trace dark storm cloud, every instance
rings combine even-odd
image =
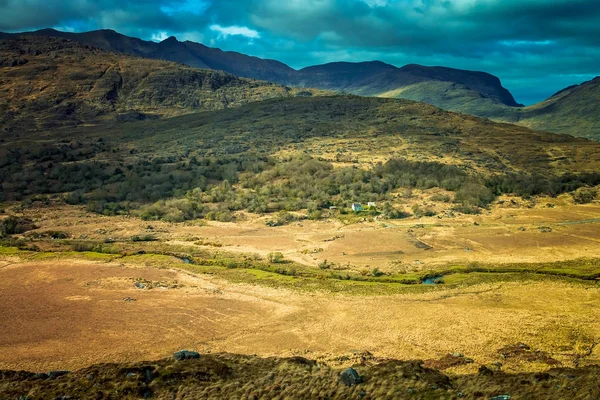
[[[599,74],[600,49],[600,7],[597,0],[161,0],[157,1],[123,0],[0,0],[0,31],[17,31],[53,27],[77,31],[107,28],[148,39],[161,39],[171,35],[230,50],[235,50],[262,57],[278,59],[296,67],[337,60],[358,61],[377,59],[397,65],[417,63],[487,71],[499,76],[520,102],[537,101],[568,85],[580,82]]]

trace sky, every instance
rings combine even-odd
[[[295,68],[336,61],[364,61],[379,60],[398,66],[413,63],[483,71],[497,75],[520,103],[530,104],[543,100],[564,87],[591,79],[600,74],[600,0],[0,0],[0,32],[18,32],[49,28],[77,32],[99,29],[112,29],[127,35],[158,42],[174,35],[180,40],[192,40],[213,47],[281,61]]]

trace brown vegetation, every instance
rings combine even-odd
[[[0,60],[14,60],[2,62],[0,69],[0,103],[1,123],[4,131],[17,132],[34,129],[48,130],[60,126],[94,122],[105,120],[133,121],[235,107],[254,101],[277,97],[291,97],[298,91],[280,85],[238,77],[218,71],[197,69],[174,63],[133,57],[104,51],[97,48],[64,39],[45,37],[26,36],[13,40],[0,41]],[[312,94],[309,89],[303,90]]]
[[[340,370],[302,357],[280,358],[262,358],[221,353],[213,355],[205,353],[197,359],[178,361],[167,359],[151,362],[95,365],[73,372],[30,373],[24,372],[0,371],[0,394],[9,398],[26,397],[33,400],[52,398],[88,398],[127,399],[150,398],[162,399],[181,398],[223,399],[239,398],[314,399],[318,398],[339,399],[358,398],[362,399],[403,398],[426,399],[484,398],[505,399],[538,399],[557,400],[567,398],[578,400],[597,398],[600,394],[597,377],[600,372],[598,366],[579,369],[557,368],[544,373],[507,374],[484,368],[477,374],[453,377],[425,367],[420,362],[389,360],[375,363],[363,362],[354,366],[363,382],[347,387],[340,380]]]

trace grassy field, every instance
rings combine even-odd
[[[344,361],[354,350],[368,351],[380,358],[437,360],[447,354],[462,353],[474,360],[474,364],[454,366],[448,370],[460,374],[475,372],[479,366],[501,361],[506,372],[544,371],[555,365],[580,366],[597,363],[599,357],[596,347],[599,338],[597,314],[598,284],[590,281],[524,273],[475,273],[450,275],[441,285],[406,285],[371,281],[361,282],[275,273],[256,268],[230,268],[217,265],[188,264],[173,256],[146,254],[108,257],[94,252],[19,252],[3,249],[0,264],[2,283],[3,319],[14,321],[2,334],[3,351],[2,368],[39,370],[83,367],[96,362],[120,362],[163,357],[170,352],[186,347],[213,352],[227,351],[263,355],[305,355],[333,365],[346,365]],[[519,357],[504,359],[498,355],[501,348],[523,342],[544,356],[528,358]],[[459,339],[450,333],[457,331],[463,332]],[[123,326],[128,326],[127,333],[119,333]]]
[[[436,217],[410,218],[397,222],[355,221],[349,225],[336,220],[302,221],[272,228],[264,223],[268,216],[249,215],[235,223],[146,221],[128,216],[101,216],[82,207],[36,203],[23,209],[19,203],[5,204],[6,212],[14,213],[16,206],[37,228],[4,240],[0,252],[0,277],[3,308],[0,318],[16,322],[3,332],[1,368],[37,370],[84,367],[96,362],[125,362],[161,358],[180,348],[270,356],[305,356],[333,366],[349,365],[355,351],[368,351],[379,359],[420,359],[441,366],[447,354],[460,353],[475,361],[447,368],[451,375],[473,374],[482,365],[502,364],[502,371],[514,373],[541,372],[558,365],[571,368],[597,364],[600,360],[597,345],[600,340],[598,313],[600,262],[597,258],[599,225],[591,217],[599,212],[597,204],[577,205],[562,196],[551,209],[542,197],[531,208],[497,203],[488,213],[440,219]],[[505,358],[501,350],[524,342],[532,351]],[[438,278],[437,284],[421,284],[425,278]],[[282,253],[282,261],[269,261],[276,252]],[[552,227],[551,232],[540,231],[539,227]],[[119,333],[127,325],[129,334]],[[521,243],[516,253],[514,241]]]

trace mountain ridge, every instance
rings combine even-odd
[[[384,97],[397,97],[426,102],[451,111],[463,112],[484,116],[483,110],[497,104],[513,107],[523,106],[516,102],[510,92],[502,86],[499,78],[484,72],[460,70],[446,67],[429,67],[411,64],[399,68],[379,61],[355,63],[341,62],[312,66],[296,70],[281,62],[208,47],[202,44],[189,41],[182,42],[173,37],[157,43],[130,37],[111,30],[102,30],[79,33],[62,32],[50,29],[25,33],[5,34],[0,37],[8,37],[22,35],[56,36],[91,44],[107,50],[118,51],[137,56],[178,62],[194,67],[221,70],[238,76],[269,81],[289,86],[310,87],[348,92],[353,94]],[[423,83],[435,81],[436,85],[428,85],[426,90],[422,90]],[[410,88],[410,97],[405,97],[401,94]]]
[[[16,40],[0,41],[0,120],[4,131],[40,129],[115,119],[123,120],[180,115],[193,112],[208,111],[234,107],[254,101],[275,97],[296,96],[296,90],[278,84],[239,77],[216,70],[194,68],[171,62],[138,57],[105,51],[100,48],[63,38],[36,36],[19,36]],[[313,91],[305,88],[300,95],[312,95]]]
[[[172,36],[160,42],[153,42],[127,36],[108,29],[79,33],[62,32],[52,29],[42,29],[28,35],[65,38],[107,50],[145,58],[172,61],[198,68],[223,71],[238,76],[270,81],[283,85],[304,88],[316,88],[365,96],[405,99],[429,103],[445,110],[466,113],[498,121],[522,125],[530,128],[600,140],[600,101],[600,87],[598,78],[562,89],[542,102],[526,107],[516,102],[510,91],[503,87],[499,78],[486,72],[461,70],[440,66],[427,67],[416,64],[408,64],[399,68],[381,61],[347,62],[341,61],[311,66],[296,70],[281,62],[208,47],[200,43],[188,41],[181,42]],[[25,33],[0,33],[0,39],[15,39]]]

